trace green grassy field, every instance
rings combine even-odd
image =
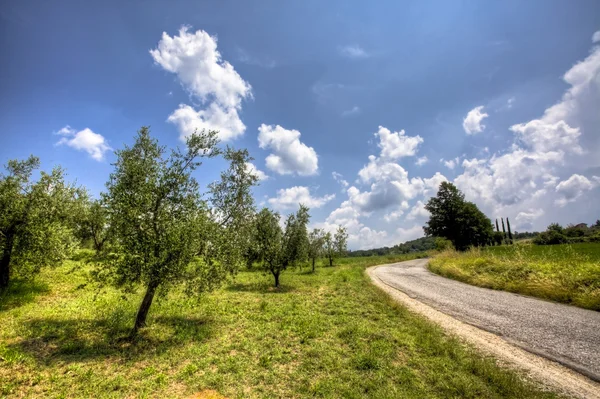
[[[497,366],[494,360],[483,357],[428,322],[397,305],[370,283],[364,272],[365,266],[408,259],[412,256],[343,259],[337,267],[318,268],[316,273],[298,270],[283,273],[281,290],[272,289],[272,278],[259,272],[242,272],[229,285],[196,301],[175,292],[156,301],[150,311],[149,324],[134,343],[126,339],[141,297],[139,293],[126,296],[112,289],[97,290],[86,281],[87,268],[78,262],[69,261],[59,268],[44,271],[34,283],[17,283],[0,301],[0,397],[141,397],[190,397],[199,392],[213,390],[229,398],[297,397],[358,398],[441,398],[454,397],[477,398],[548,398],[556,396],[525,384],[517,374]]]
[[[436,255],[429,265],[430,269],[435,273],[471,284],[488,288],[504,290],[570,304],[589,309],[600,310],[600,244],[594,243],[539,246],[526,244],[475,249],[462,253],[449,251]]]

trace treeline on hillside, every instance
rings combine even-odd
[[[347,255],[350,257],[371,256],[390,255],[411,253],[428,251],[436,248],[436,237],[423,237],[390,247],[386,247],[364,250],[349,251]]]
[[[548,226],[546,231],[540,233],[533,239],[533,243],[539,245],[549,245],[569,243],[596,242],[600,242],[600,220],[597,221],[589,226],[585,223],[573,224],[569,224],[566,228],[557,223],[553,223]]]
[[[55,265],[68,257],[85,242],[92,244],[94,255],[89,259],[94,271],[90,274],[99,284],[109,284],[128,292],[141,287],[145,293],[135,320],[132,335],[145,325],[148,312],[156,295],[164,295],[175,286],[180,286],[187,294],[199,294],[214,289],[245,265],[258,267],[273,275],[275,286],[279,286],[280,276],[286,269],[312,261],[313,271],[316,259],[326,257],[330,265],[346,252],[347,232],[340,226],[334,234],[316,229],[309,234],[307,227],[310,217],[308,208],[300,206],[298,211],[287,216],[282,227],[278,213],[266,208],[257,213],[251,191],[259,179],[247,168],[251,158],[246,150],[218,147],[217,131],[195,133],[187,138],[185,148],[169,152],[152,137],[147,127],[141,127],[133,144],[115,152],[117,160],[106,184],[106,190],[99,199],[91,199],[84,188],[66,182],[64,171],[58,167],[47,173],[42,171],[36,181],[33,174],[40,166],[39,158],[32,156],[26,160],[10,160],[0,178],[0,291],[6,289],[13,277],[30,278],[43,267]],[[205,160],[221,156],[229,165],[203,194],[193,174]]]

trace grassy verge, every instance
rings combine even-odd
[[[189,397],[198,391],[213,390],[229,398],[298,397],[357,398],[413,398],[478,397],[549,398],[554,394],[540,391],[525,383],[514,373],[498,367],[492,359],[484,358],[428,322],[395,304],[369,283],[364,271],[365,266],[410,258],[410,256],[342,259],[339,266],[319,268],[315,274],[300,270],[283,273],[281,290],[273,291],[271,277],[255,272],[243,272],[229,285],[196,301],[175,292],[158,300],[150,311],[149,326],[141,332],[141,339],[133,343],[124,339],[129,331],[141,293],[124,296],[111,288],[99,292],[86,283],[86,267],[72,260],[57,269],[44,271],[37,284],[21,303],[13,299],[0,313],[0,397]],[[21,285],[19,295],[29,291]]]
[[[435,273],[477,286],[514,292],[600,311],[600,244],[591,243],[546,246],[518,245],[475,249],[462,253],[447,251],[437,255],[429,264],[430,269]]]

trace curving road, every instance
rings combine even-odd
[[[558,362],[575,370],[596,381],[600,381],[600,312],[582,309],[571,306],[549,302],[502,291],[497,291],[473,286],[436,275],[428,271],[426,258],[376,267],[370,273],[386,285],[403,292],[411,297],[459,320],[496,334],[508,341],[526,350]]]

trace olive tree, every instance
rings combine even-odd
[[[85,203],[81,217],[78,223],[78,235],[83,241],[91,240],[93,247],[97,254],[103,250],[110,236],[109,232],[108,211],[105,204],[100,200],[92,200]]]
[[[289,267],[294,266],[307,258],[308,244],[307,226],[310,218],[307,207],[301,205],[299,210],[295,214],[291,214],[287,217],[284,230],[279,224],[280,216],[277,212],[272,211],[267,208],[263,208],[258,214],[256,218],[254,237],[256,244],[262,268],[273,275],[275,283],[275,287],[279,287],[280,283],[279,279],[281,273]]]
[[[10,160],[6,167],[7,173],[0,175],[0,289],[7,288],[12,274],[29,278],[39,271],[41,267],[55,264],[66,258],[76,247],[76,241],[73,233],[75,220],[80,213],[81,204],[87,197],[85,191],[65,181],[63,169],[56,167],[49,173],[41,171],[39,179],[32,180],[33,172],[40,167],[39,158],[32,156],[22,161]]]
[[[143,126],[138,132],[134,144],[116,152],[115,170],[111,173],[104,198],[109,213],[110,233],[114,235],[109,258],[97,275],[125,289],[131,289],[141,284],[146,290],[135,320],[132,336],[144,325],[156,292],[166,293],[170,287],[181,283],[185,284],[185,291],[190,294],[211,290],[236,270],[236,255],[231,246],[223,243],[236,235],[230,231],[236,228],[250,204],[244,196],[256,180],[239,174],[238,161],[248,155],[228,149],[225,154],[233,166],[220,177],[229,180],[227,184],[216,183],[211,187],[213,210],[200,193],[198,183],[191,173],[201,165],[199,159],[215,157],[223,153],[218,147],[217,131],[195,133],[187,138],[185,150],[176,149],[166,156],[166,149],[150,136],[149,128]]]
[[[308,238],[308,256],[312,264],[312,271],[315,272],[315,264],[317,259],[322,256],[325,238],[325,234],[323,230],[315,228],[309,233]]]
[[[345,255],[347,251],[347,243],[348,235],[346,229],[340,226],[339,225],[336,231],[333,236],[330,232],[326,233],[324,237],[324,247],[325,255],[329,261],[329,265],[332,266],[335,259]]]

